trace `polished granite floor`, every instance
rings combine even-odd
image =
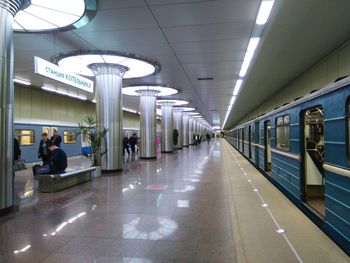
[[[164,154],[155,161],[138,160],[137,158],[125,156],[124,171],[121,175],[114,175],[98,178],[90,182],[53,194],[38,194],[36,190],[37,182],[33,181],[29,169],[16,173],[16,196],[17,210],[14,214],[0,218],[0,262],[43,262],[47,263],[64,262],[84,263],[91,262],[98,263],[135,262],[216,262],[236,262],[235,246],[232,231],[229,195],[221,160],[220,140],[212,140],[211,144],[203,143],[198,147],[185,148],[172,154]],[[81,157],[70,160],[70,165],[89,165],[86,159]]]

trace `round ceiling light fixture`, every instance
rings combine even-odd
[[[142,85],[138,86],[133,86],[123,87],[122,91],[123,95],[136,96],[140,96],[140,92],[148,91],[152,91],[157,93],[156,97],[157,96],[168,96],[173,95],[178,93],[178,90],[172,88],[161,86],[145,85]]]
[[[93,77],[94,75],[92,70],[88,66],[92,64],[98,63],[102,63],[115,64],[128,68],[123,77],[124,79],[133,78],[138,78],[148,76],[156,73],[160,71],[160,64],[152,60],[139,56],[129,53],[118,52],[112,51],[101,51],[97,50],[95,51],[80,51],[64,53],[59,54],[52,58],[53,62],[57,64],[61,67],[68,71],[73,72],[77,74],[89,77]]]
[[[189,102],[184,100],[170,99],[161,99],[156,101],[158,105],[162,104],[166,104],[168,103],[173,105],[171,106],[182,106],[188,104]]]
[[[15,15],[13,23],[13,30],[16,32],[30,32],[34,33],[36,32],[55,31],[59,30],[60,31],[72,30],[84,26],[92,20],[96,14],[97,10],[97,5],[96,0],[62,0],[58,1],[50,0],[31,0],[29,5]]]
[[[175,107],[172,109],[182,111],[184,112],[187,112],[197,110],[195,108],[191,107]]]

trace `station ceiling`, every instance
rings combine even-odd
[[[128,52],[154,59],[161,64],[161,70],[158,74],[140,79],[125,80],[123,84],[154,84],[171,86],[182,91],[172,98],[189,99],[191,103],[213,126],[222,125],[254,25],[261,0],[98,0],[98,9],[95,18],[87,25],[74,31],[39,34],[26,34],[16,33],[14,37],[14,50],[15,62],[14,73],[16,77],[29,80],[38,88],[46,85],[68,89],[72,88],[34,74],[33,56],[37,56],[48,60],[57,53],[80,50],[106,50]],[[226,126],[231,126],[292,80],[350,38],[350,0],[275,0],[275,4],[269,21],[265,28],[257,51],[241,92],[229,116]],[[124,96],[124,106],[138,110],[138,98]],[[210,80],[198,80],[198,78],[214,78]]]

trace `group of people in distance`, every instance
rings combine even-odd
[[[42,174],[48,173],[55,174],[60,173],[64,173],[67,166],[67,158],[66,154],[60,147],[62,140],[61,136],[58,134],[56,129],[53,129],[53,134],[49,140],[48,138],[48,134],[44,132],[41,136],[41,139],[38,150],[38,158],[41,158],[43,163],[41,167],[37,165],[33,167],[33,174],[35,175],[39,173]],[[43,172],[37,172],[41,170]]]
[[[202,135],[199,135],[193,134],[194,145],[197,146],[201,143],[202,139]],[[206,133],[205,137],[206,137],[207,142],[209,145],[210,141],[211,137],[210,137],[209,133]]]
[[[123,140],[123,157],[125,154],[125,149],[127,152],[129,156],[130,154],[129,146],[130,146],[132,154],[135,154],[136,151],[137,153],[140,148],[140,144],[141,142],[139,136],[138,138],[136,133],[133,133],[129,138],[127,134],[124,135]]]

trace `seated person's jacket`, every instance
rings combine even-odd
[[[62,149],[58,148],[55,149],[55,150],[51,152],[51,157],[49,165],[50,165],[50,173],[64,173],[64,172],[67,167],[67,157],[65,153]]]

